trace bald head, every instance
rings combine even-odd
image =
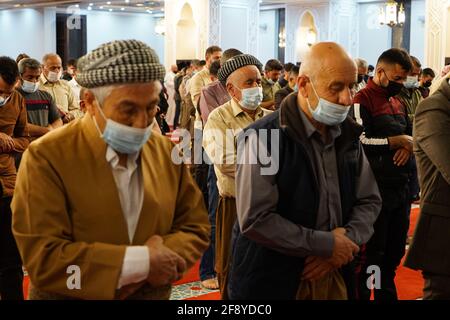
[[[302,62],[300,70],[300,75],[304,74],[315,79],[327,75],[331,72],[333,73],[355,69],[355,80],[356,78],[356,67],[355,63],[345,50],[345,49],[338,44],[333,42],[321,42],[312,46],[309,52]]]
[[[299,76],[297,83],[299,89],[298,102],[307,115],[312,116],[307,104],[309,103],[314,111],[317,106],[320,97],[330,102],[344,106],[348,106],[352,104],[353,97],[355,93],[355,88],[357,81],[357,67],[353,60],[341,46],[336,43],[330,42],[321,42],[311,47],[310,51],[302,62]]]

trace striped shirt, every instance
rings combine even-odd
[[[25,92],[21,89],[17,89],[22,95],[25,99],[26,103],[27,113],[28,122],[32,124],[37,125],[42,127],[46,127],[61,118],[59,111],[51,95],[47,92],[39,90],[33,93],[29,93]]]

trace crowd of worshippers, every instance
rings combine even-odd
[[[136,39],[108,42],[76,60],[63,61],[56,53],[46,54],[40,61],[21,53],[16,60],[0,56],[0,300],[23,300],[23,269],[30,277],[29,299],[169,299],[172,285],[200,260],[199,274],[203,288],[220,291],[222,299],[370,300],[372,292],[375,300],[398,300],[395,275],[409,245],[405,266],[424,271],[424,299],[450,299],[450,253],[446,244],[450,239],[450,65],[437,75],[405,50],[395,48],[382,52],[373,67],[362,58],[352,59],[341,45],[326,41],[314,44],[301,62],[284,64],[273,58],[263,65],[256,57],[233,48],[208,47],[203,60],[181,61],[166,73],[154,50]],[[179,164],[173,161],[174,144],[164,135],[184,129],[191,134],[191,150],[196,146],[193,138],[199,132],[206,160]],[[255,151],[266,131],[277,132],[277,144],[269,148],[278,170],[262,175],[266,164]],[[256,162],[236,162],[238,147],[224,144],[231,131],[233,141],[252,130],[242,141],[244,153],[254,155]],[[412,203],[421,203],[421,213],[413,240],[407,237]],[[70,266],[77,266],[80,278],[69,287]]]

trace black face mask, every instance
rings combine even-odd
[[[432,85],[432,81],[427,81],[422,85],[426,88],[428,88]]]
[[[398,83],[391,80],[387,76],[384,70],[383,71],[386,77],[389,81],[388,85],[385,87],[383,88],[386,88],[390,97],[397,96],[395,95],[399,94],[403,87],[404,87],[403,84]]]
[[[364,80],[365,76],[365,75],[358,74],[357,79],[357,83],[359,84]]]

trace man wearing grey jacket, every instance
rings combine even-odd
[[[408,268],[422,270],[425,281],[424,292],[424,299],[443,299],[450,300],[450,249],[448,245],[450,241],[450,79],[445,79],[441,84],[438,90],[431,96],[421,102],[416,111],[414,126],[414,151],[417,161],[421,191],[421,213],[410,250],[405,263]]]

